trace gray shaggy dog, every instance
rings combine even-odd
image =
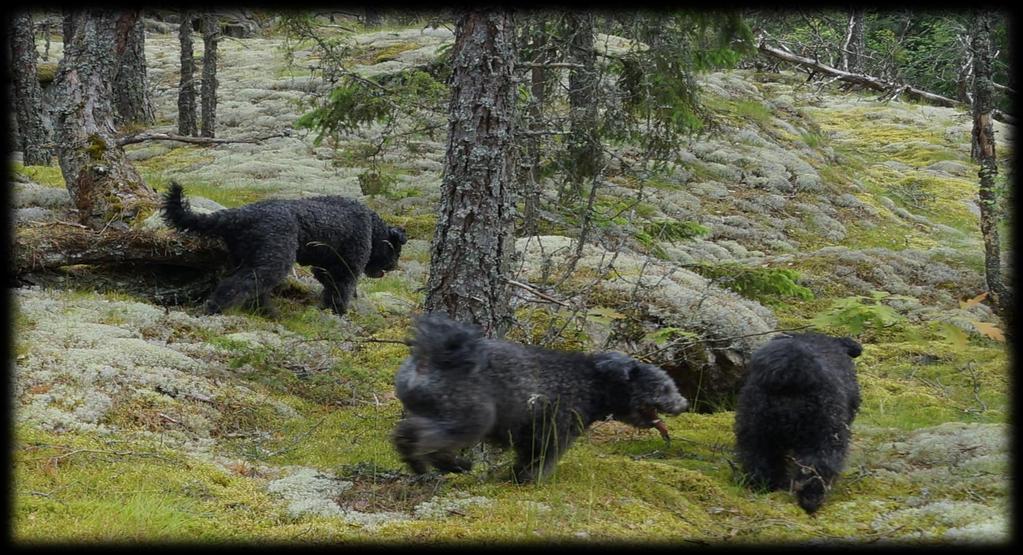
[[[356,280],[361,273],[377,279],[395,268],[406,237],[402,229],[388,226],[375,212],[356,200],[339,196],[326,196],[292,200],[273,199],[203,215],[192,212],[183,196],[183,188],[177,183],[172,183],[162,202],[163,219],[173,228],[222,239],[227,246],[233,271],[219,283],[206,302],[206,313],[217,313],[247,300],[253,300],[257,306],[272,315],[276,312],[269,302],[269,292],[284,279],[294,263],[311,266],[314,276],[323,286],[322,305],[340,315],[344,314],[355,291]]]
[[[815,333],[805,333],[777,337],[753,353],[745,381],[739,392],[735,418],[735,429],[738,460],[754,488],[776,490],[791,487],[801,507],[810,514],[818,510],[844,464],[851,436],[851,425],[860,405],[860,391],[852,359],[862,354],[862,346],[851,338],[837,338]]]
[[[571,443],[593,422],[610,417],[639,428],[656,427],[666,437],[666,429],[656,413],[679,414],[689,407],[668,375],[660,368],[640,362],[619,352],[592,354],[557,351],[484,338],[478,328],[451,320],[446,315],[436,313],[418,317],[411,352],[396,374],[396,392],[405,409],[405,418],[398,423],[392,438],[400,457],[417,474],[426,473],[431,465],[441,472],[463,472],[471,469],[471,463],[456,453],[483,440],[502,447],[512,446],[517,454],[513,470],[517,482],[528,482],[548,475]]]

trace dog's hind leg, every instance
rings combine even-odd
[[[472,468],[472,462],[465,458],[457,455],[454,450],[447,450],[445,451],[440,451],[428,454],[426,458],[436,469],[442,472],[458,473],[469,472]]]
[[[739,448],[737,453],[740,465],[745,473],[750,486],[755,489],[778,490],[788,488],[787,468],[784,451],[777,445],[775,445],[761,437],[742,437],[749,434],[739,434]]]
[[[246,300],[252,300],[256,305],[272,314],[277,311],[269,304],[269,292],[284,279],[293,262],[292,260],[278,260],[259,266],[243,266],[222,280],[217,286],[206,302],[206,313],[211,314],[219,313]]]
[[[242,267],[220,281],[205,303],[205,310],[207,314],[215,314],[220,313],[249,299],[256,293],[256,271],[250,267]]]
[[[463,472],[471,469],[471,463],[455,454],[458,450],[473,445],[481,440],[493,424],[493,411],[483,410],[476,416],[480,417],[451,423],[418,416],[412,416],[400,421],[392,437],[396,449],[401,459],[417,474],[425,473],[428,469],[427,462],[443,472]]]

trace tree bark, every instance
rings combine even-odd
[[[556,58],[556,52],[546,33],[544,16],[532,17],[532,22],[523,34],[523,44],[519,51],[527,50],[532,53],[533,59],[523,65],[530,68],[530,99],[527,106],[527,119],[526,128],[531,132],[523,139],[525,154],[520,163],[520,175],[516,180],[520,187],[520,192],[523,202],[523,232],[527,235],[536,235],[540,206],[540,186],[541,138],[540,131],[544,128],[543,111],[552,74],[547,66]]]
[[[155,120],[152,104],[148,90],[146,62],[144,49],[145,43],[145,32],[140,9],[122,11],[117,20],[117,33],[118,41],[115,47],[115,54],[118,59],[114,81],[115,124],[119,125],[136,124],[151,125]]]
[[[65,48],[73,41],[74,23],[74,19],[75,15],[79,10],[62,9],[62,19],[63,41]]]
[[[217,84],[217,74],[216,70],[217,58],[217,47],[220,36],[219,23],[216,15],[212,13],[204,13],[202,17],[202,30],[204,46],[201,99],[202,118],[200,136],[205,137],[214,137],[216,124]]]
[[[596,68],[596,53],[594,47],[594,14],[586,12],[575,12],[567,16],[568,30],[571,34],[568,47],[569,60],[580,65],[571,69],[569,73],[570,134],[569,135],[567,179],[571,187],[569,198],[577,199],[583,196],[587,184],[592,182],[602,162],[602,153],[598,133],[598,113],[596,100],[598,84]]]
[[[447,153],[437,225],[431,248],[431,267],[425,303],[426,311],[444,311],[456,320],[475,322],[490,336],[501,336],[511,325],[510,293],[507,282],[514,249],[511,232],[513,209],[510,190],[512,174],[511,147],[515,87],[513,83],[514,39],[510,14],[506,10],[475,9],[461,16],[457,24],[452,56],[451,94]]]
[[[194,78],[195,64],[193,53],[192,32],[192,14],[187,10],[182,10],[180,15],[181,19],[179,27],[180,55],[180,74],[178,100],[178,133],[187,136],[198,136],[196,109],[196,95]]]
[[[52,157],[50,123],[45,120],[42,103],[42,91],[38,80],[36,59],[37,55],[34,38],[32,17],[26,10],[15,12],[10,19],[11,55],[12,66],[11,70],[14,94],[14,104],[18,131],[18,145],[23,154],[24,165],[48,165]]]
[[[118,37],[118,13],[112,10],[85,10],[75,16],[72,42],[67,45],[52,86],[56,87],[57,109],[56,134],[57,154],[65,182],[82,223],[93,228],[113,227],[124,228],[141,212],[154,208],[157,196],[143,181],[116,142],[114,118],[112,83],[117,61],[115,45],[126,37]]]
[[[980,11],[974,13],[974,27],[972,45],[973,52],[974,94],[973,110],[972,157],[980,164],[979,177],[979,193],[980,225],[985,247],[985,273],[990,299],[997,313],[1006,321],[1010,316],[1009,292],[1002,278],[1000,238],[998,228],[1001,212],[995,181],[998,171],[996,160],[995,140],[991,114],[994,102],[994,91],[991,79],[991,14]]]
[[[848,71],[856,73],[864,71],[864,58],[866,51],[865,41],[864,10],[858,9],[850,13],[847,35],[843,45],[842,58],[842,69]]]

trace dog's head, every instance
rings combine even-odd
[[[609,383],[624,388],[623,392],[613,392],[623,397],[623,401],[627,398],[627,406],[625,410],[614,414],[615,419],[639,428],[657,427],[664,436],[666,432],[658,416],[659,412],[676,416],[689,408],[688,402],[679,392],[675,383],[664,370],[656,366],[644,363],[620,353],[606,353],[598,356],[596,364],[597,369]]]
[[[831,485],[823,479],[812,466],[797,465],[796,475],[792,482],[791,489],[796,498],[799,505],[805,512],[812,515],[820,508]]]
[[[370,258],[364,270],[365,275],[374,278],[379,278],[384,276],[386,272],[391,271],[397,268],[399,257],[403,246],[407,240],[404,229],[397,227],[387,227],[387,232],[374,237],[373,247]]]

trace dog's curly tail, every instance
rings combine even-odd
[[[218,218],[213,215],[196,214],[190,209],[188,201],[184,198],[182,186],[176,182],[172,182],[169,191],[165,193],[162,207],[162,218],[169,226],[182,231],[191,231],[203,234],[211,234],[218,228]]]
[[[468,373],[478,365],[482,354],[482,333],[477,327],[451,320],[448,316],[442,313],[430,313],[417,318],[415,329],[415,337],[411,342],[413,355],[418,361],[427,363],[429,369],[438,369],[447,372],[456,372]]]

